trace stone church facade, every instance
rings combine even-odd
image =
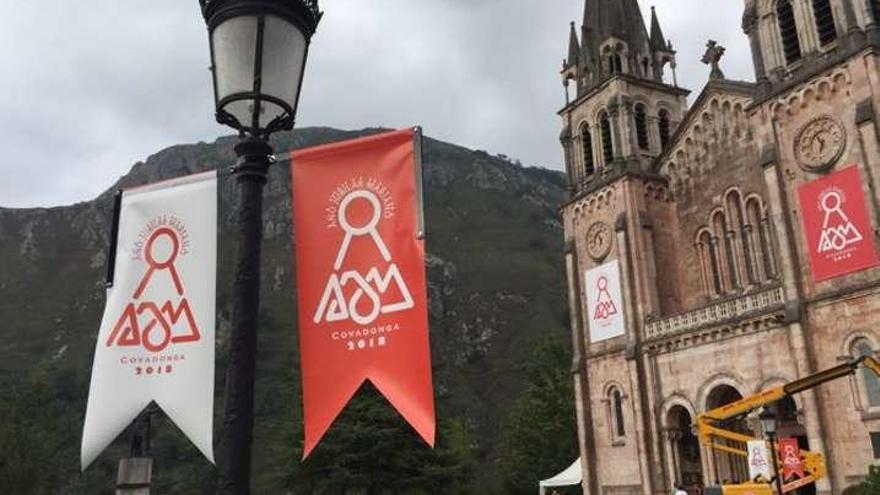
[[[880,225],[880,127],[880,0],[745,0],[742,26],[749,39],[756,77],[754,82],[726,80],[718,62],[724,50],[710,41],[704,61],[712,67],[709,80],[689,107],[688,94],[675,80],[676,53],[653,11],[647,24],[636,0],[587,0],[581,29],[572,22],[568,54],[561,69],[568,101],[560,113],[570,195],[561,209],[565,228],[565,253],[574,353],[573,367],[585,494],[602,495],[668,493],[673,483],[681,482],[691,491],[725,480],[741,481],[749,477],[745,459],[700,447],[691,428],[698,414],[736,399],[839,364],[843,360],[880,350],[880,269],[871,267],[821,280],[814,276],[805,226],[805,206],[799,202],[800,187],[856,165],[869,225],[864,235],[876,244]],[[838,494],[862,480],[880,455],[880,380],[860,372],[778,403],[780,436],[796,437],[804,448],[825,453],[829,476],[815,485],[818,492]],[[595,338],[586,273],[615,262],[622,294],[622,330],[609,338]],[[756,419],[746,417],[731,427],[760,436]]]

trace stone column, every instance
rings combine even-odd
[[[593,142],[593,153],[595,168],[597,172],[606,165],[607,165],[604,160],[604,151],[603,146],[601,125],[597,123],[592,126],[591,138]]]
[[[869,189],[866,195],[870,199],[875,223],[880,215],[880,192],[877,187],[880,183],[880,163],[876,163],[876,157],[880,155],[880,148],[874,115],[873,103],[870,99],[858,105],[856,110],[856,123],[858,130],[859,143],[865,163],[859,165],[861,169],[867,176]],[[869,68],[871,74],[873,68]]]
[[[810,0],[791,0],[799,38],[801,47],[802,56],[817,51],[820,45],[816,32],[814,19]]]
[[[720,295],[723,295],[733,289],[733,287],[728,277],[728,273],[725,267],[726,263],[724,261],[725,254],[719,241],[718,235],[713,234],[710,239],[711,243],[710,250],[711,255],[717,269],[718,284],[720,289]]]
[[[623,141],[628,145],[626,149],[621,150],[621,156],[626,158],[638,156],[639,152],[638,140],[636,131],[634,107],[633,102],[627,98],[621,104],[621,118],[620,123],[622,135],[624,136]]]
[[[582,486],[584,495],[598,495],[597,469],[593,428],[592,408],[590,404],[590,395],[589,375],[586,363],[586,332],[581,307],[582,296],[580,282],[580,270],[578,266],[577,247],[573,241],[569,241],[566,245],[565,252],[566,269],[569,297],[571,333],[574,353],[572,363],[572,377],[574,381],[578,436],[578,446],[581,457],[582,475]]]
[[[744,32],[749,37],[759,96],[766,94],[769,89],[769,79],[767,78],[759,31],[756,7],[753,5],[744,13],[742,27]]]
[[[871,0],[858,0],[863,11],[866,22],[866,31],[868,39],[871,43],[876,43],[880,42],[880,23],[878,23],[878,19],[875,19],[870,4]]]
[[[761,38],[767,46],[762,46],[765,48],[770,56],[765,58],[765,72],[771,72],[781,67],[784,67],[786,63],[781,40],[778,34],[777,20],[774,12],[759,20],[759,30]]]
[[[574,175],[574,159],[572,145],[571,131],[568,127],[564,129],[560,139],[560,143],[563,149],[566,174],[566,185],[568,190],[572,191],[577,181]]]
[[[621,294],[624,302],[626,322],[626,337],[627,343],[626,358],[631,392],[630,397],[633,405],[634,437],[638,455],[638,459],[643,495],[651,495],[652,489],[651,461],[647,449],[650,449],[650,434],[646,429],[645,416],[646,412],[637,353],[638,349],[639,320],[637,311],[638,291],[631,285],[630,281],[635,280],[631,261],[637,254],[633,249],[629,223],[626,213],[621,213],[615,224],[617,258],[620,264]],[[622,186],[627,187],[626,179]],[[626,191],[622,197],[627,198]]]
[[[619,159],[625,156],[624,149],[625,140],[623,138],[624,135],[621,126],[621,113],[620,104],[617,102],[608,105],[609,121],[611,129],[612,138],[613,158],[615,160]]]
[[[749,285],[749,277],[746,266],[746,258],[742,235],[738,235],[732,226],[735,219],[729,217],[728,221],[731,225],[728,225],[727,239],[731,252],[731,269],[736,275],[736,289],[742,289]]]
[[[795,351],[792,359],[798,377],[817,372],[815,354],[810,340],[806,335],[809,330],[802,327],[802,299],[800,283],[800,272],[795,240],[796,234],[788,216],[789,204],[774,145],[766,147],[763,151],[760,162],[764,172],[764,179],[768,192],[769,224],[780,226],[774,230],[778,241],[778,263],[779,277],[782,281],[786,305],[786,317],[792,346]],[[819,494],[830,494],[834,488],[830,480],[833,472],[833,457],[830,445],[824,444],[826,420],[815,390],[809,390],[802,393],[807,433],[812,450],[825,453],[829,476],[815,483]]]
[[[648,129],[649,151],[654,155],[659,156],[663,151],[660,140],[659,129],[659,118],[656,116],[648,116],[646,119],[646,124]]]

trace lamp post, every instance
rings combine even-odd
[[[778,495],[782,495],[782,488],[781,477],[778,469],[777,460],[775,436],[776,438],[777,417],[775,412],[772,408],[765,406],[759,416],[762,426],[764,432],[769,439],[773,471],[777,493]]]
[[[200,0],[209,35],[217,121],[237,130],[241,139],[234,147],[238,160],[234,169],[240,194],[237,265],[233,296],[233,314],[225,393],[225,416],[220,451],[218,493],[244,495],[250,493],[251,447],[252,439],[257,321],[258,317],[262,224],[262,194],[270,165],[274,162],[273,151],[267,140],[273,132],[293,128],[309,43],[321,16],[317,0]]]

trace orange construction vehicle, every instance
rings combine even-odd
[[[761,439],[724,429],[723,424],[742,418],[760,407],[769,406],[786,397],[814,388],[823,383],[853,374],[862,364],[880,377],[880,361],[869,356],[865,356],[834,367],[791,382],[784,385],[766,390],[706,412],[697,417],[696,426],[700,442],[709,448],[741,456],[748,458],[748,451],[738,446],[747,442]],[[787,493],[798,488],[811,484],[826,476],[826,468],[823,454],[802,449],[800,453],[805,476],[784,484],[780,482],[782,492]],[[703,495],[774,495],[777,490],[774,479],[737,484],[728,484],[706,488]],[[770,469],[779,477],[781,466],[778,461]],[[779,445],[774,445],[770,447],[777,450]]]

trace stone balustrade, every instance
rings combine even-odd
[[[673,335],[720,323],[724,321],[758,313],[778,307],[784,303],[784,296],[782,287],[777,286],[772,288],[748,294],[735,298],[713,303],[704,307],[669,317],[647,321],[645,330],[647,339],[651,339]]]

